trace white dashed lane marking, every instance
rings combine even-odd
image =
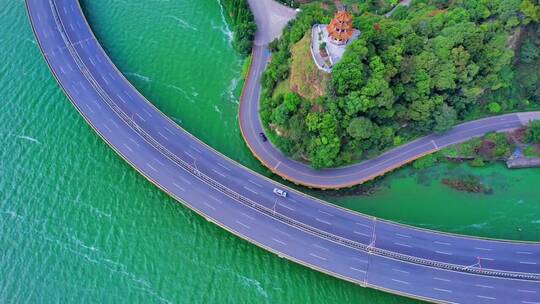
[[[355,230],[355,231],[352,232],[355,234],[361,235],[367,237],[371,237],[371,235],[369,234],[363,233]]]
[[[173,184],[174,186],[182,191],[185,191],[185,189],[175,182],[173,182]]]
[[[411,236],[403,234],[397,233],[395,235],[400,237],[407,238],[411,238]]]
[[[216,164],[227,171],[229,171],[230,173],[231,169],[230,169],[224,165],[218,162],[217,164],[216,162]]]
[[[366,273],[366,271],[353,267],[349,267],[350,269],[358,272],[365,273]]]
[[[128,145],[124,143],[123,142],[124,147],[129,150],[129,151],[133,153],[133,152],[132,148]]]
[[[248,187],[244,186],[243,187],[244,189],[256,195],[258,195],[258,192],[255,191]]]
[[[443,245],[451,246],[451,243],[444,242],[438,241],[433,242],[436,244]]]
[[[411,248],[412,246],[407,244],[399,243],[395,242],[394,244],[399,246]]]
[[[263,188],[263,186],[249,179],[248,178],[248,182],[260,188]]]
[[[494,297],[485,296],[481,295],[477,295],[478,299],[479,298],[490,300],[496,300],[496,298]]]
[[[251,227],[239,221],[236,221],[236,223],[242,226],[247,229],[251,229],[249,228]]]
[[[329,222],[318,218],[315,218],[316,221],[329,225],[331,225],[333,224]]]
[[[158,172],[158,170],[150,164],[148,163],[145,164],[151,169],[156,172]]]
[[[310,256],[326,261],[328,259],[326,258],[321,256],[313,253],[310,253]]]
[[[393,271],[406,274],[410,274],[410,272],[399,269],[392,269]]]
[[[206,202],[203,202],[204,205],[211,209],[215,211],[217,209],[215,207],[211,205]]]
[[[326,212],[322,210],[319,210],[317,211],[328,216],[333,217],[334,215],[330,213]]]
[[[278,243],[283,245],[287,245],[288,244],[278,239],[274,238],[272,238],[272,240]]]
[[[214,169],[212,169],[213,172],[219,175],[224,178],[226,177],[224,174]]]
[[[451,290],[439,288],[433,288],[434,290],[443,292],[450,293],[453,291]]]
[[[295,211],[295,209],[285,204],[279,203],[280,206],[291,211]]]
[[[432,278],[435,280],[446,282],[451,282],[451,280],[437,277]]]

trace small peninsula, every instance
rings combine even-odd
[[[430,133],[442,133],[461,122],[502,113],[540,109],[540,79],[536,72],[540,64],[540,4],[530,0],[470,1],[413,1],[399,6],[395,1],[281,1],[299,6],[300,12],[295,20],[289,23],[280,39],[271,43],[272,58],[263,77],[260,116],[269,138],[276,147],[294,159],[318,168],[338,167],[374,157],[385,151]],[[326,64],[332,71],[323,71],[318,67],[313,54],[328,55],[327,45],[314,43],[319,34],[312,32],[315,25],[331,24],[344,6],[352,18],[352,27],[362,33],[348,44],[339,62]]]

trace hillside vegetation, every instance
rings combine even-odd
[[[391,10],[396,4],[400,2],[399,0],[341,0],[339,2],[351,8],[354,12],[363,11],[370,12],[374,13],[383,14]],[[318,3],[326,7],[334,7],[337,1],[333,0],[276,0],[285,5],[293,7],[299,7],[304,4],[311,3]]]
[[[233,45],[237,51],[244,55],[250,54],[256,31],[256,24],[252,13],[246,0],[219,0],[227,15],[229,23],[231,24],[233,32]]]
[[[312,59],[310,48],[311,48],[311,31],[308,31],[301,40],[291,47],[291,64],[289,80],[290,90],[298,94],[302,97],[309,100],[313,100],[319,97],[326,95],[326,91],[329,75],[319,70]]]
[[[335,66],[325,95],[311,102],[293,93],[271,94],[279,82],[290,77],[290,47],[300,40],[314,23],[328,23],[333,13],[317,3],[304,6],[296,21],[287,27],[282,38],[271,45],[274,55],[264,78],[261,116],[275,144],[286,153],[309,163],[316,168],[340,166],[379,154],[386,149],[430,132],[443,132],[460,121],[479,116],[540,106],[537,74],[530,79],[523,80],[540,61],[537,24],[540,17],[540,3],[536,0],[457,0],[453,1],[431,0],[416,0],[409,8],[399,7],[391,19],[367,12],[355,16],[354,25],[362,31],[362,37],[349,46],[342,61]]]

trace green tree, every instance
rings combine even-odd
[[[539,59],[540,59],[540,48],[537,44],[530,40],[526,40],[522,45],[520,51],[520,60],[524,63],[530,64]]]
[[[492,113],[500,113],[501,109],[501,105],[499,103],[495,102],[490,102],[488,105],[488,110]]]
[[[536,120],[536,121],[531,122],[528,127],[526,133],[526,138],[527,142],[532,143],[536,143],[534,144],[540,143],[540,121]]]
[[[457,118],[457,112],[450,106],[444,103],[439,108],[438,112],[435,115],[435,126],[434,130],[438,133],[442,133],[449,130],[455,125]]]
[[[370,138],[373,135],[374,127],[373,123],[367,118],[363,117],[359,117],[351,120],[351,121],[347,129],[349,135],[355,139],[362,140]]]
[[[413,162],[413,168],[418,169],[426,169],[434,166],[438,161],[436,154],[429,154]]]
[[[226,12],[233,29],[233,44],[236,50],[245,55],[249,54],[251,52],[252,46],[256,31],[256,26],[253,15],[248,5],[247,0],[220,0]]]
[[[527,17],[527,21],[539,22],[540,18],[540,6],[534,4],[532,0],[523,0],[521,3],[520,8],[521,12]]]
[[[295,111],[300,104],[301,102],[301,97],[295,93],[290,92],[284,96],[284,104],[287,109],[291,112]]]
[[[469,163],[473,167],[484,167],[485,165],[485,160],[481,157],[477,157]]]

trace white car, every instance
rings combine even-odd
[[[278,188],[274,188],[273,191],[274,194],[281,197],[286,198],[288,194],[287,193],[287,192],[283,190]]]

